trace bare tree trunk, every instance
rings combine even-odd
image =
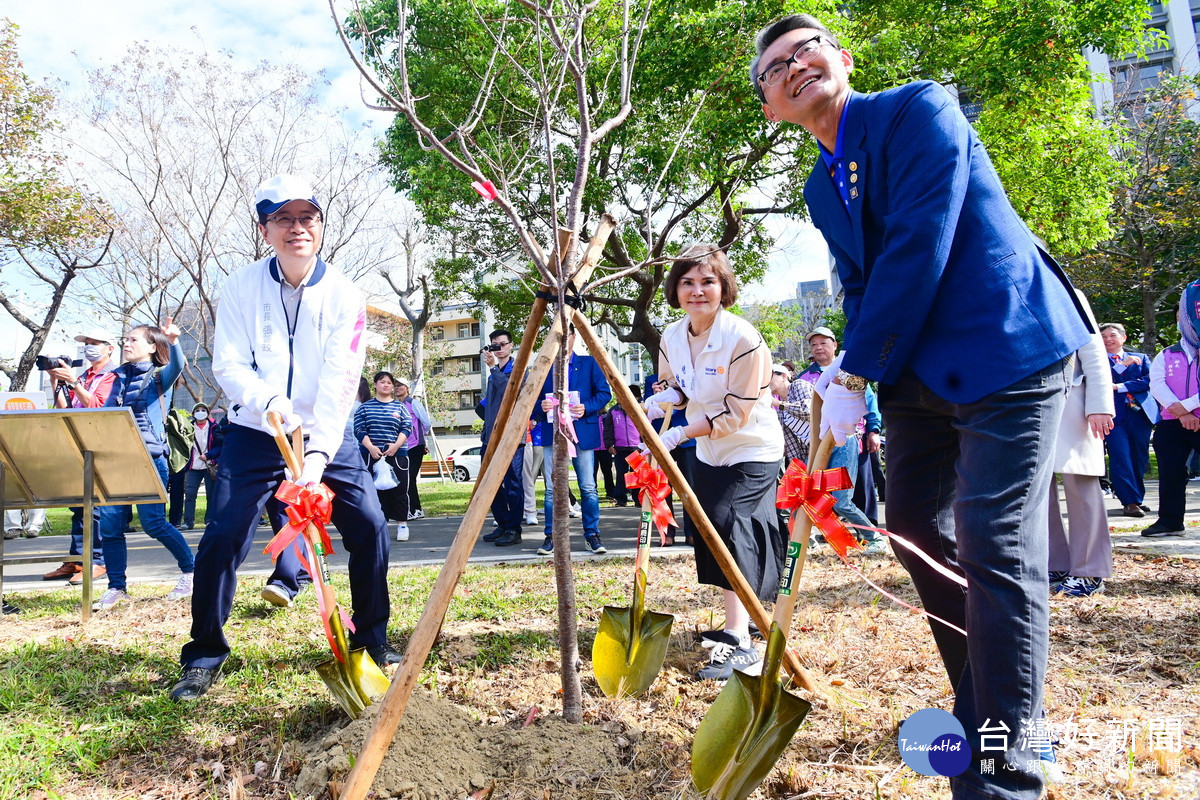
[[[556,423],[554,427],[552,476],[554,512],[552,522],[552,533],[558,606],[558,627],[561,658],[561,678],[563,697],[563,718],[570,723],[580,723],[582,716],[581,662],[579,658],[574,578],[571,561],[569,481],[570,460],[567,440],[561,427]],[[554,389],[562,408],[566,408],[568,402],[567,383],[569,353],[565,350],[569,337],[565,337],[554,373]],[[557,419],[557,408],[552,415]]]

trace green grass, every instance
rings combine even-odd
[[[134,603],[78,628],[78,591],[61,590],[6,597],[24,609],[11,624],[37,630],[41,635],[27,642],[22,635],[0,640],[0,799],[31,797],[39,790],[71,796],[71,784],[106,786],[105,797],[140,797],[136,782],[108,794],[113,775],[134,776],[152,770],[160,781],[163,776],[232,751],[245,762],[276,759],[284,743],[309,738],[341,717],[314,668],[331,656],[319,626],[313,592],[303,593],[292,610],[274,610],[258,598],[259,579],[242,581],[225,633],[234,648],[217,685],[203,701],[182,709],[165,696],[178,673],[178,649],[187,638],[188,606],[159,600],[162,587],[133,587]],[[425,682],[436,682],[439,669],[496,670],[556,658],[555,599],[551,565],[472,568],[463,578],[446,621],[486,621],[490,629],[470,637],[469,653],[454,650],[455,636],[441,639],[431,655]],[[438,573],[438,567],[393,570],[388,579],[392,606],[388,638],[401,648],[418,620]],[[606,578],[580,584],[581,609],[624,600],[627,567],[603,561],[591,568]],[[332,578],[339,598],[349,599],[345,573]],[[513,627],[514,620],[539,619],[538,625]],[[227,796],[214,784],[212,797]]]

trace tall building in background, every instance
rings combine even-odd
[[[1197,74],[1200,70],[1200,50],[1197,33],[1200,28],[1200,0],[1170,0],[1166,2],[1149,2],[1146,26],[1164,33],[1168,39],[1166,45],[1147,52],[1144,58],[1128,56],[1112,56],[1088,48],[1084,54],[1093,72],[1099,76],[1111,77],[1111,81],[1102,78],[1092,83],[1092,96],[1097,111],[1112,104],[1115,99],[1153,87],[1160,81],[1163,73],[1180,73]],[[1193,108],[1193,114],[1200,113],[1200,108]]]

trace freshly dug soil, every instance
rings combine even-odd
[[[409,800],[454,800],[478,793],[486,797],[497,784],[516,781],[526,785],[557,785],[562,791],[579,784],[590,786],[628,772],[630,737],[621,724],[607,724],[602,727],[567,724],[559,716],[535,717],[500,726],[477,723],[464,709],[418,686],[407,704],[395,736],[372,786],[379,797]],[[304,749],[299,756],[303,765],[296,782],[296,792],[303,798],[320,798],[329,780],[343,780],[351,768],[351,755],[360,752],[380,708],[377,702],[359,718]]]

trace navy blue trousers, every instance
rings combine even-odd
[[[498,528],[522,530],[524,499],[522,477],[524,446],[518,446],[511,462],[507,467],[506,473],[491,505],[492,514]]]
[[[211,504],[212,518],[197,548],[192,613],[191,640],[182,649],[180,660],[183,667],[217,668],[231,652],[222,629],[230,614],[237,585],[236,570],[249,554],[260,514],[284,478],[284,464],[271,435],[233,423],[228,429]],[[385,520],[378,504],[377,493],[352,438],[348,435],[324,472],[323,482],[334,492],[332,518],[347,552],[355,633],[350,634],[351,646],[371,647],[386,643],[386,628],[390,610],[386,578],[389,549]]]
[[[1145,499],[1144,476],[1149,462],[1149,450],[1153,426],[1143,412],[1121,409],[1111,432],[1105,440],[1110,462],[1110,475],[1113,491],[1123,505],[1141,505]],[[1117,403],[1123,402],[1122,397],[1117,397]]]

